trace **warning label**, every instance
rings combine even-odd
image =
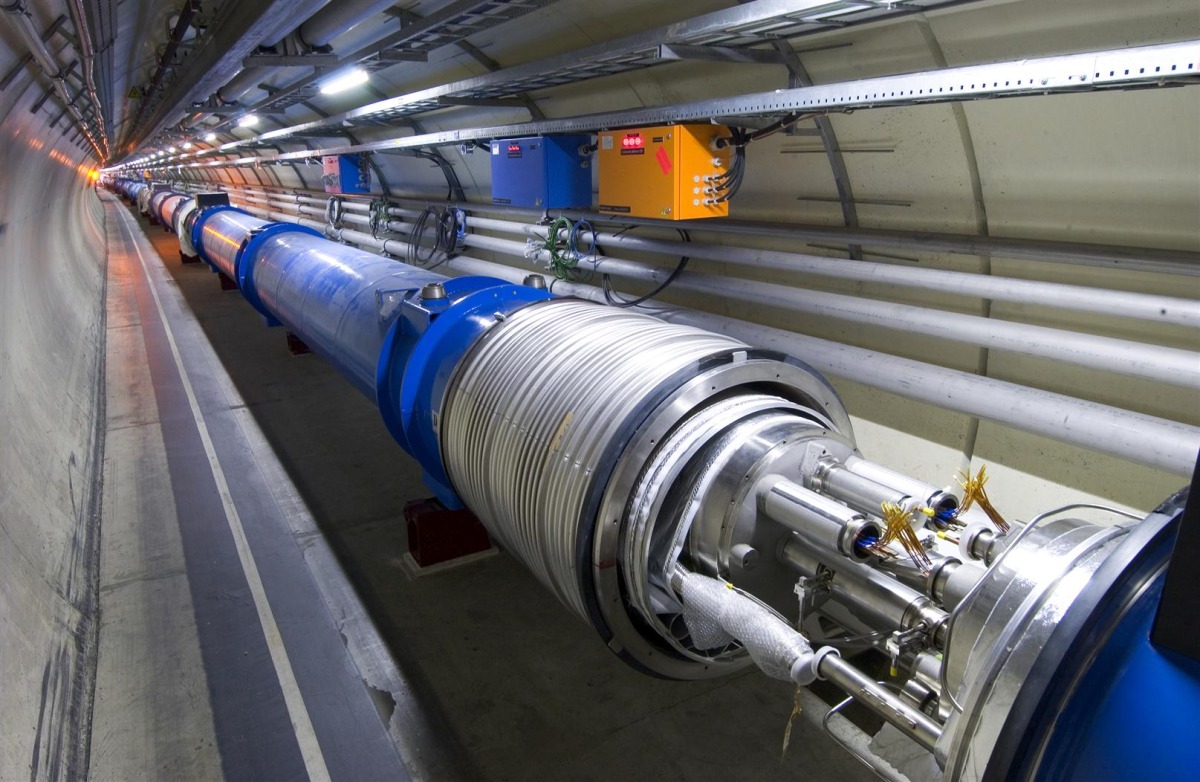
[[[671,159],[665,147],[659,147],[655,156],[658,163],[664,175],[669,174],[672,167]]]

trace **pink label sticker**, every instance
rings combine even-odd
[[[672,167],[671,160],[664,146],[660,146],[655,156],[664,175],[669,174]]]

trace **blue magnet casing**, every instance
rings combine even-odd
[[[321,238],[325,238],[321,233],[310,227],[292,223],[272,223],[248,235],[238,250],[237,261],[237,283],[247,301],[261,314],[268,319],[268,325],[278,325],[278,320],[264,307],[254,283],[254,260],[259,249],[272,237],[289,232],[297,232]]]
[[[551,298],[550,292],[487,277],[464,277],[445,280],[446,300],[421,301],[418,291],[410,292],[401,303],[401,312],[386,337],[377,370],[377,402],[389,431],[402,447],[421,463],[425,482],[439,500],[449,508],[463,507],[461,501],[453,491],[442,458],[436,423],[439,418],[447,384],[460,361],[480,337],[506,315],[533,303]]]
[[[198,256],[211,268],[216,269],[214,263],[207,255],[203,247],[202,236],[204,223],[212,216],[223,211],[234,211],[249,215],[245,210],[230,206],[219,205],[201,211],[194,220],[192,230],[192,239],[193,245],[197,250]]]

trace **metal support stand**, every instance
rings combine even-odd
[[[289,353],[294,356],[306,355],[312,352],[310,347],[302,340],[289,330],[286,334],[287,345]]]
[[[403,510],[407,527],[409,552],[406,556],[406,562],[410,557],[418,571],[437,565],[442,565],[493,550],[487,531],[473,514],[467,509],[449,510],[436,499],[431,499],[408,502]]]

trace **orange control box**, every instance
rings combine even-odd
[[[711,178],[728,172],[732,157],[732,148],[726,145],[717,150],[716,139],[731,136],[726,127],[710,124],[660,126],[600,132],[598,138],[599,213],[676,220],[727,216],[729,209],[728,201],[717,203],[711,188]]]

